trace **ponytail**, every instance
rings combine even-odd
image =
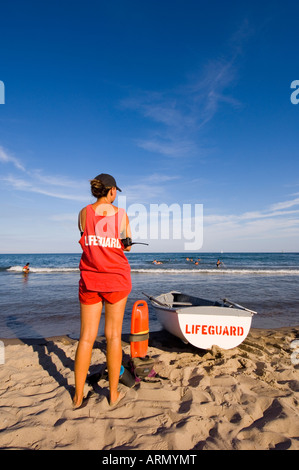
[[[102,197],[108,196],[107,195],[109,191],[110,191],[111,187],[106,187],[101,181],[96,179],[92,179],[91,181],[90,179],[91,188],[91,192],[94,197],[98,199]]]

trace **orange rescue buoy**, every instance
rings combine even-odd
[[[143,300],[139,300],[134,303],[132,311],[131,324],[130,346],[131,354],[131,358],[138,357],[145,357],[147,353],[148,346],[149,330],[149,326],[148,307],[147,302]]]

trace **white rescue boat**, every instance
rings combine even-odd
[[[198,348],[203,349],[211,349],[214,344],[223,349],[231,349],[236,347],[244,341],[250,330],[253,315],[257,313],[231,301],[224,299],[221,302],[213,301],[184,294],[180,292],[173,291],[154,297],[144,293],[149,299],[162,326],[169,332],[180,339],[185,343],[189,343]]]

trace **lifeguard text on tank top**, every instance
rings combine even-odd
[[[118,238],[108,237],[103,237],[95,235],[89,235],[84,237],[84,245],[87,246],[94,246],[117,248],[121,248],[121,246],[120,242]]]

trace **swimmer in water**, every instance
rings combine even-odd
[[[27,263],[23,268],[23,270],[22,268],[23,273],[28,274],[30,269],[29,266],[30,263]]]

